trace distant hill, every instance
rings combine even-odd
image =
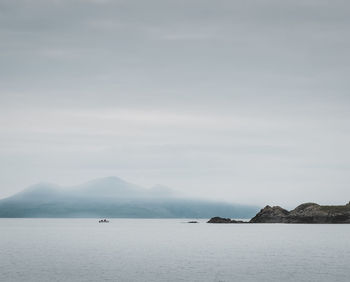
[[[214,214],[222,217],[241,218],[250,218],[255,215],[259,209],[258,207],[203,200],[190,199],[177,196],[175,192],[164,186],[158,185],[150,189],[146,189],[128,182],[116,177],[108,177],[94,180],[78,186],[65,188],[49,183],[41,183],[32,186],[10,197],[0,200],[0,217],[34,217],[59,218],[82,217],[137,218],[209,218]]]

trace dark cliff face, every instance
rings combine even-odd
[[[315,203],[306,203],[300,205],[293,210],[292,211],[288,211],[278,206],[271,207],[267,206],[260,211],[255,217],[250,220],[251,223],[350,223],[350,202],[346,205],[342,206],[322,206]]]

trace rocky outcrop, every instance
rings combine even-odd
[[[271,207],[267,206],[261,210],[257,215],[250,220],[250,223],[350,223],[350,201],[347,205],[341,206],[322,206],[315,203],[308,203],[302,204],[290,211],[288,211],[278,206]]]
[[[250,220],[250,223],[278,223],[285,222],[286,218],[289,214],[290,213],[286,210],[278,206],[274,206],[272,207],[268,205],[261,209],[260,211],[257,215]]]
[[[228,218],[214,217],[210,219],[207,223],[219,223],[224,224],[241,223],[246,223],[246,222],[238,220],[235,220]]]

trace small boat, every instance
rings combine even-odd
[[[101,219],[100,221],[99,219],[99,223],[109,223],[109,220],[105,219]]]

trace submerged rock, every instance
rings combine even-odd
[[[229,218],[214,217],[210,219],[207,223],[221,223],[225,224],[238,223],[246,223],[246,222],[238,220],[237,222],[237,220],[233,220]]]
[[[191,224],[200,223],[197,221],[189,221],[186,223],[193,223]]]

